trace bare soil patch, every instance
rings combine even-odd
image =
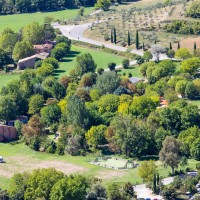
[[[200,37],[189,37],[180,41],[180,47],[183,48],[188,48],[193,54],[194,46],[194,42],[196,42],[197,48],[200,48]],[[174,50],[177,50],[177,44],[174,44],[173,47]]]
[[[87,170],[86,169],[80,166],[73,164],[61,161],[40,161],[29,157],[23,156],[18,156],[14,157],[7,157],[6,163],[4,163],[0,164],[0,174],[3,176],[7,177],[11,177],[16,173],[21,173],[25,171],[31,171],[38,168],[54,168],[66,174],[69,174],[77,172],[78,173],[84,172]]]
[[[126,171],[122,170],[111,170],[113,171],[109,170],[103,170],[97,174],[97,177],[103,179],[108,179],[119,178],[123,177],[126,173]]]

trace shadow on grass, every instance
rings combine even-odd
[[[81,53],[82,52],[76,51],[70,51],[68,57],[75,57]]]
[[[74,61],[72,59],[64,58],[59,62],[69,62]]]

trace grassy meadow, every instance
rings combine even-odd
[[[112,54],[104,52],[100,50],[96,50],[77,46],[72,46],[69,56],[68,56],[61,61],[60,63],[60,67],[59,69],[55,71],[55,76],[59,78],[60,77],[69,73],[69,71],[75,67],[76,65],[76,57],[84,53],[90,53],[92,56],[94,60],[97,65],[97,68],[101,67],[105,69],[107,68],[108,63],[114,62],[118,65],[120,65],[121,64],[124,57],[122,57]]]
[[[138,168],[127,170],[114,170],[101,167],[89,164],[89,159],[90,161],[92,155],[84,157],[82,156],[71,156],[69,155],[59,156],[55,154],[49,154],[40,152],[36,152],[32,150],[27,146],[23,144],[18,144],[12,145],[8,143],[0,143],[0,154],[4,159],[7,162],[0,164],[0,188],[4,189],[8,189],[11,177],[16,173],[20,173],[26,171],[30,171],[37,168],[44,168],[53,167],[67,174],[75,173],[79,173],[83,174],[87,176],[94,176],[99,177],[103,179],[103,184],[107,185],[108,184],[113,181],[121,183],[129,181],[133,184],[139,184],[143,182],[139,177],[137,173]],[[159,161],[156,161],[158,171],[161,177],[167,177],[171,171],[170,167],[164,168]],[[189,160],[189,165],[186,167],[190,167],[191,169],[195,169],[197,161],[193,160]],[[136,161],[140,163],[143,161]]]
[[[54,18],[55,20],[60,19],[58,20],[63,20],[76,17],[78,13],[78,9],[69,9],[65,10],[52,12],[40,12],[32,13],[20,14],[6,15],[0,16],[0,33],[3,29],[8,28],[10,28],[14,30],[14,31],[18,31],[19,29],[32,22],[36,22],[43,23],[45,17],[50,16]],[[89,14],[94,11],[94,8],[92,7],[88,7],[90,8],[85,8],[85,15]]]

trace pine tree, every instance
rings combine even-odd
[[[116,45],[117,41],[116,30],[116,29],[114,27],[114,42]]]
[[[177,49],[180,49],[180,42],[178,42],[178,46]]]
[[[153,187],[153,191],[155,195],[157,190],[156,179],[156,174],[154,174]]]
[[[111,43],[113,43],[113,30],[111,28]]]
[[[169,49],[172,50],[172,43],[170,41],[170,45]]]
[[[136,39],[135,43],[136,45],[136,49],[139,49],[139,34],[137,29],[136,34]]]
[[[131,44],[130,32],[128,30],[128,41],[127,39],[128,43],[128,46],[132,45]]]

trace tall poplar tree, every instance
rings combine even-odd
[[[169,49],[172,50],[172,44],[170,40],[170,45]]]

